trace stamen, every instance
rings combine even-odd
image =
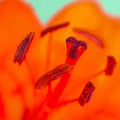
[[[58,79],[60,77],[64,74],[72,70],[73,67],[71,65],[67,64],[62,64],[60,65],[59,65],[53,69],[41,76],[37,81],[35,85],[35,89],[43,88],[47,86],[48,85],[50,85],[48,84],[54,80]]]
[[[75,28],[72,29],[75,33],[85,36],[89,39],[95,42],[98,46],[103,47],[104,47],[104,46],[103,42],[94,35],[90,33],[86,32],[88,31],[82,30],[80,29],[75,27]]]
[[[83,41],[79,41],[74,37],[70,37],[66,39],[67,49],[67,56],[66,63],[73,64],[74,65],[82,54],[87,48],[87,46],[85,42]]]
[[[22,41],[18,47],[14,57],[14,62],[18,62],[19,64],[20,65],[23,61],[27,52],[31,42],[32,41],[34,36],[34,32],[30,32],[23,41]]]
[[[47,33],[52,32],[61,28],[66,27],[71,23],[68,22],[67,22],[53,26],[47,28],[41,32],[41,37],[42,37],[47,34]]]
[[[95,90],[95,87],[91,81],[88,81],[85,86],[79,98],[79,103],[82,107],[83,106],[87,103],[88,103],[94,90]]]
[[[112,75],[115,67],[116,65],[116,61],[114,57],[115,56],[107,56],[107,65],[104,72],[105,72],[106,75]]]

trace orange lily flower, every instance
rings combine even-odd
[[[119,87],[119,72],[120,68],[119,61],[119,40],[120,20],[113,17],[103,12],[97,3],[88,1],[76,2],[65,7],[47,23],[47,27],[44,31],[42,27],[31,8],[25,4],[21,2],[11,0],[10,2],[6,0],[7,1],[2,2],[0,7],[1,17],[1,24],[2,28],[0,36],[0,45],[1,49],[0,56],[1,63],[0,64],[0,79],[1,77],[0,86],[0,95],[1,117],[2,120],[57,120],[66,119],[71,120],[75,119],[90,120],[116,120],[120,119],[119,113],[120,111],[119,104],[120,106]],[[24,53],[24,50],[27,45],[25,44],[28,37],[24,38],[31,32],[35,32],[25,58],[20,65],[13,61],[16,52],[18,56]],[[22,49],[17,51],[17,47],[22,47]],[[41,85],[36,88],[35,85]],[[38,84],[36,84],[38,80]]]

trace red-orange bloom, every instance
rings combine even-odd
[[[120,91],[119,82],[119,73],[120,69],[119,60],[119,44],[120,20],[105,14],[97,3],[88,1],[78,2],[71,4],[64,8],[55,16],[50,21],[47,25],[49,29],[46,28],[47,31],[44,36],[40,36],[43,30],[40,23],[34,14],[31,8],[25,4],[20,2],[11,0],[2,2],[0,6],[1,19],[0,20],[1,25],[0,44],[1,51],[0,52],[0,79],[1,77],[0,86],[0,101],[1,119],[12,120],[57,120],[61,119],[76,120],[102,120],[100,119],[109,120],[116,120],[120,119],[119,114],[120,110],[119,106],[120,104],[119,89]],[[21,65],[13,62],[13,59],[17,49],[21,42],[29,32],[35,32],[35,35],[23,61]],[[34,89],[36,81],[42,85],[47,87],[39,89]],[[110,56],[113,58],[111,62],[107,63]],[[71,24],[60,27],[65,23],[69,23]],[[84,106],[80,106],[83,105],[80,101],[84,102]],[[73,68],[69,69],[68,66]],[[25,48],[25,45],[21,48]]]

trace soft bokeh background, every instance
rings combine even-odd
[[[38,15],[41,19],[43,23],[46,23],[49,19],[51,16],[52,16],[65,5],[74,1],[81,1],[79,0],[28,0],[29,3],[31,3]],[[119,4],[120,6],[120,0],[99,0],[99,2],[103,7],[106,11],[107,12],[115,16],[120,16],[120,9]],[[98,0],[94,0],[96,1]]]

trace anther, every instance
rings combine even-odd
[[[51,26],[47,28],[41,32],[41,37],[42,37],[47,34],[47,33],[52,32],[61,28],[66,27],[70,24],[69,22],[65,22],[65,23],[54,25],[56,26]]]
[[[32,41],[34,36],[34,32],[30,32],[23,41],[22,41],[18,47],[14,57],[14,62],[18,62],[19,64],[20,65],[23,61],[27,52],[31,42]]]
[[[43,88],[50,84],[51,81],[52,83],[52,81],[57,79],[63,75],[64,74],[72,70],[73,67],[71,65],[67,64],[63,64],[59,65],[53,69],[41,76],[37,81],[35,85],[35,89],[38,89]]]
[[[116,65],[116,61],[114,57],[115,56],[107,56],[107,63],[106,67],[104,71],[106,75],[112,75],[115,67]]]
[[[76,33],[80,35],[82,35],[86,37],[91,40],[99,46],[102,47],[104,46],[103,42],[99,39],[97,39],[99,38],[94,35],[84,30],[83,30],[75,27],[71,29]]]
[[[88,81],[85,86],[81,94],[80,95],[79,99],[78,100],[80,105],[83,106],[87,103],[88,103],[94,90],[95,90],[95,87],[91,81]]]

